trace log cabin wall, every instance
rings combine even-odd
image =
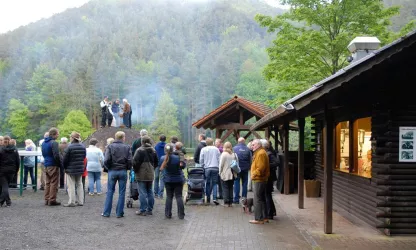
[[[407,163],[399,162],[399,126],[416,127],[416,105],[390,105],[379,105],[375,107],[373,114],[373,134],[376,140],[373,146],[372,177],[373,181],[377,183],[377,211],[376,215],[378,219],[377,227],[383,230],[385,234],[389,235],[406,234],[416,234],[416,163]]]
[[[334,204],[354,216],[375,227],[377,223],[376,213],[377,193],[377,185],[370,179],[339,171],[334,169],[333,174],[333,200]],[[322,134],[323,128],[323,116],[316,116],[312,124],[312,128],[315,132],[315,178],[321,182],[321,195],[324,191],[324,147],[323,143],[325,135]]]

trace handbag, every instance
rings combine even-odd
[[[234,172],[238,174],[239,172],[240,174],[241,170],[239,166],[237,158],[234,152],[234,155],[235,159],[231,162],[230,167]]]

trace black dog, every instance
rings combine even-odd
[[[248,213],[252,213],[253,202],[253,198],[247,198],[243,197],[242,199],[241,197],[241,203],[243,207],[243,212]]]

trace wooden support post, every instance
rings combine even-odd
[[[332,234],[332,228],[333,220],[332,216],[333,198],[333,166],[334,160],[333,162],[334,150],[334,122],[333,117],[331,112],[325,109],[325,123],[326,139],[324,143],[325,149],[325,155],[324,180],[324,234]]]
[[[253,132],[249,131],[244,137],[246,139],[247,141],[247,139],[251,134]]]
[[[298,208],[303,210],[304,206],[304,136],[305,118],[299,118],[298,121],[299,133],[299,137],[298,158]]]
[[[278,154],[279,150],[278,151],[279,144],[279,127],[278,125],[274,125],[274,129],[275,137],[274,136],[275,142],[275,149]]]
[[[233,129],[229,129],[226,133],[221,139],[221,141],[225,141],[225,139],[229,137],[233,132],[234,130]]]
[[[287,195],[291,192],[289,192],[290,184],[290,179],[289,160],[289,125],[287,122],[284,124],[283,133],[283,139],[284,163],[284,194]]]
[[[269,140],[270,138],[270,129],[268,126],[265,130],[265,139]]]
[[[220,131],[222,130],[217,128],[216,131],[216,138],[221,138],[222,131]]]
[[[242,109],[240,109],[240,114],[239,121],[240,125],[244,125],[244,113]]]

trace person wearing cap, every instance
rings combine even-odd
[[[86,150],[85,146],[81,142],[81,135],[77,132],[72,132],[70,137],[71,143],[67,148],[64,155],[63,164],[65,171],[67,175],[67,180],[69,200],[67,204],[64,204],[65,207],[83,206],[84,200],[84,188],[82,182],[82,175],[84,172],[84,160],[86,157]]]
[[[100,103],[101,110],[102,114],[101,127],[102,128],[106,126],[107,119],[108,107],[108,96],[104,96],[103,102],[102,100]]]

